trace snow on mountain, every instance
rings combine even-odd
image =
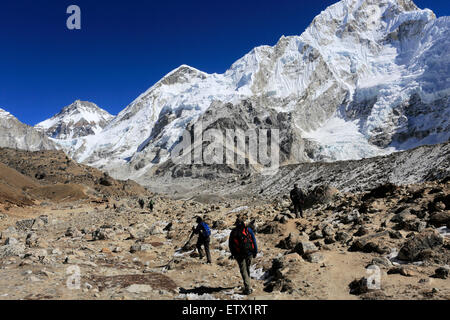
[[[52,150],[58,149],[57,145],[55,144],[42,133],[27,125],[22,123],[10,113],[0,108],[0,147],[11,148],[29,151]]]
[[[0,108],[0,119],[10,119],[14,118],[10,113],[5,110],[4,110]]]
[[[95,104],[90,102],[77,100],[70,105],[65,107],[57,114],[51,118],[40,123],[35,126],[36,130],[44,131],[50,138],[65,140],[92,135],[100,133],[103,129],[114,117],[106,111],[100,108]]]
[[[208,74],[185,65],[174,70],[141,95],[126,108],[99,133],[90,137],[61,141],[62,146],[77,160],[128,176],[140,176],[156,164],[168,160],[170,151],[177,144],[184,129],[195,123],[213,106],[232,104],[241,109],[243,100],[250,104],[249,115],[256,110],[259,116],[274,112],[285,120],[278,122],[288,127],[291,143],[286,161],[331,161],[364,158],[406,149],[423,144],[448,141],[450,131],[450,77],[450,40],[447,36],[450,30],[450,17],[437,18],[432,11],[419,9],[411,0],[342,0],[320,13],[301,36],[282,37],[275,46],[259,46],[236,62],[223,74]],[[135,173],[132,168],[145,157],[147,161]]]

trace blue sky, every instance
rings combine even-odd
[[[328,6],[336,2],[335,0],[266,0],[153,1],[135,0],[122,1],[88,0],[6,0],[0,2],[0,106],[13,114],[23,122],[33,125],[52,116],[65,106],[78,99],[92,101],[113,114],[117,114],[133,100],[171,70],[182,64],[187,64],[209,73],[222,73],[234,62],[258,45],[274,45],[282,35],[300,35],[316,15]],[[66,8],[74,3],[82,9],[82,30],[72,32],[66,28]],[[418,7],[431,9],[439,16],[450,16],[450,1],[416,0]]]

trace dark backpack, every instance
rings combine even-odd
[[[236,234],[234,238],[235,248],[238,254],[238,255],[243,256],[249,255],[249,253],[252,253],[255,249],[255,248],[252,237],[248,229],[248,227],[246,227],[241,230],[236,230]]]
[[[293,189],[291,192],[291,196],[295,202],[304,202],[305,196],[304,192],[299,188],[298,190]]]
[[[203,228],[202,233],[203,237],[207,238],[208,237],[211,235],[211,231],[207,223],[203,222],[201,224]]]

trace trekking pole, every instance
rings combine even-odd
[[[173,258],[165,265],[159,267],[162,267],[164,269],[168,268],[169,266],[175,259],[176,258],[175,255],[177,252],[177,251],[182,250],[186,247],[192,238],[194,234],[194,232],[192,231],[188,239],[185,244],[186,245],[184,245],[179,249],[175,250],[175,252]]]

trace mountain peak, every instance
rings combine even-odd
[[[184,83],[189,82],[192,78],[206,79],[207,74],[193,67],[183,64],[170,72],[161,80],[161,84],[168,85],[172,85],[176,83]]]
[[[5,110],[1,108],[0,109],[0,117],[5,117],[12,116],[10,113]]]
[[[50,137],[58,139],[71,139],[98,133],[112,120],[113,116],[106,111],[100,108],[94,103],[87,101],[76,100],[75,102],[65,107],[57,114],[51,118],[40,123],[35,127],[38,129],[45,132]]]

